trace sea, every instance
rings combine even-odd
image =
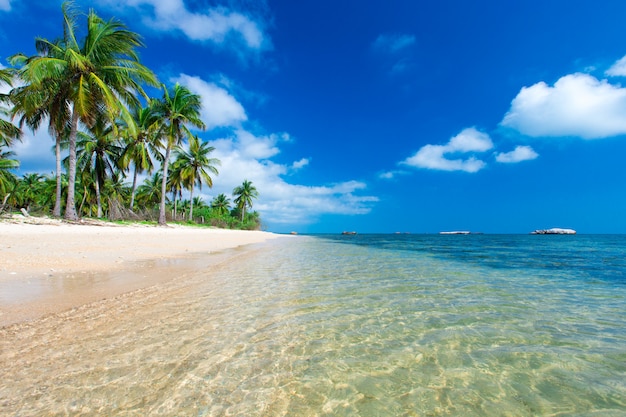
[[[228,416],[626,416],[626,235],[461,235],[359,234],[298,236],[271,241],[216,267],[179,278],[186,283],[166,301],[144,306],[109,329],[97,327],[97,337],[82,336],[66,346],[68,358],[46,361],[47,371],[55,375],[48,394],[31,394],[46,376],[27,382],[31,389],[10,394],[26,398],[7,403],[10,387],[4,387],[4,410],[20,416],[39,411],[62,414]],[[27,379],[34,369],[19,377]]]

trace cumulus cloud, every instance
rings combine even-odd
[[[626,76],[626,56],[625,56],[619,60],[612,65],[605,73],[606,75],[611,76]]]
[[[552,137],[575,136],[587,139],[594,139],[626,134],[626,89],[616,86],[587,74],[576,73],[562,77],[552,86],[542,82],[523,88],[514,99],[509,110],[500,125],[515,129],[526,135],[536,137]]]
[[[201,116],[208,129],[219,127],[229,127],[238,126],[243,122],[247,120],[247,116],[243,106],[226,90],[213,83],[205,81],[199,77],[182,74],[172,80],[188,87],[193,92],[200,95],[202,99],[202,112]]]
[[[262,49],[268,42],[260,24],[254,21],[246,15],[223,8],[212,8],[203,13],[191,12],[186,6],[183,0],[102,0],[103,3],[115,6],[120,9],[127,7],[132,7],[138,10],[142,17],[143,23],[157,31],[169,31],[173,30],[180,31],[192,41],[209,41],[220,44],[226,41],[230,36],[235,35],[241,40],[246,47],[255,50]]]
[[[245,158],[260,160],[268,159],[278,154],[280,151],[276,145],[282,137],[282,135],[272,134],[265,136],[257,136],[245,130],[239,130],[237,133],[237,138],[236,140],[240,154]]]
[[[277,164],[270,159],[279,153],[278,145],[287,141],[290,137],[285,134],[273,134],[262,136],[257,136],[248,131],[241,129],[234,132],[232,136],[210,142],[216,149],[213,156],[221,160],[220,173],[214,182],[214,189],[204,191],[207,202],[220,193],[231,195],[233,189],[247,179],[253,183],[261,193],[253,208],[259,211],[265,221],[275,224],[306,224],[314,222],[321,214],[367,214],[378,198],[373,196],[361,195],[367,184],[353,180],[327,185],[302,185],[289,183],[282,177],[294,168],[300,168],[310,163],[305,158],[285,164]]]
[[[420,168],[449,171],[462,171],[471,173],[475,173],[485,167],[486,163],[478,159],[474,155],[464,159],[451,159],[447,157],[451,154],[464,154],[478,152],[484,152],[493,148],[493,143],[488,135],[473,128],[467,128],[462,131],[451,139],[446,145],[426,145],[419,150],[416,154],[401,163]]]
[[[496,154],[496,161],[503,163],[516,163],[524,161],[536,159],[539,155],[529,146],[517,146],[514,150],[509,152]]]

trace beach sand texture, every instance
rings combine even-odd
[[[102,299],[109,298],[171,280],[174,271],[179,275],[192,265],[181,261],[194,257],[217,263],[232,255],[228,251],[246,245],[264,242],[281,236],[259,231],[243,231],[173,226],[164,227],[146,226],[118,226],[106,223],[70,224],[55,220],[31,218],[0,222],[0,327],[23,321],[30,320]]]

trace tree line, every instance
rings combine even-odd
[[[159,225],[165,225],[168,219],[199,221],[222,227],[260,228],[259,213],[249,211],[258,195],[256,188],[248,179],[233,190],[232,202],[228,196],[220,194],[207,204],[194,195],[196,188],[213,187],[213,177],[219,174],[220,160],[211,156],[215,149],[191,131],[207,129],[201,118],[201,97],[180,84],[168,87],[158,81],[154,73],[140,62],[136,49],[144,46],[140,37],[115,18],[104,20],[92,10],[88,11],[84,38],[77,38],[80,13],[69,0],[62,5],[63,35],[55,40],[35,38],[36,55],[17,53],[9,58],[10,67],[0,69],[0,82],[11,86],[10,93],[1,95],[0,140],[0,211],[18,208],[36,210],[74,221],[83,216],[116,219],[156,219]],[[11,148],[21,137],[23,129],[38,130],[46,125],[55,142],[56,170],[55,175],[26,174],[20,179],[12,171],[20,167]],[[148,97],[144,87],[159,88],[163,94],[160,98]],[[189,190],[189,200],[182,200],[183,190]],[[149,175],[141,184],[137,183],[141,174]],[[132,186],[124,181],[132,175]]]

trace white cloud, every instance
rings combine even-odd
[[[393,171],[388,171],[377,174],[379,179],[387,180],[391,180],[401,175],[407,175],[408,173],[407,171],[397,170],[391,170]]]
[[[200,95],[202,99],[202,112],[201,116],[208,129],[212,129],[218,127],[235,127],[247,120],[247,116],[243,107],[229,92],[213,83],[207,82],[198,77],[182,74],[172,80],[187,87],[193,92]]]
[[[484,152],[493,148],[493,143],[488,135],[473,128],[467,128],[454,137],[445,145],[425,145],[414,155],[401,163],[416,167],[429,169],[449,171],[463,171],[471,173],[475,173],[485,167],[485,163],[474,156],[464,159],[450,159],[445,156],[449,154],[479,152]]]
[[[10,11],[11,9],[11,0],[0,0],[0,11]]]
[[[287,183],[282,177],[294,167],[306,166],[309,162],[306,158],[283,165],[275,163],[269,159],[279,152],[277,145],[286,141],[290,136],[283,134],[273,134],[265,136],[256,136],[250,132],[241,129],[234,132],[234,136],[212,141],[211,145],[216,148],[213,156],[221,160],[220,173],[214,180],[214,188],[210,190],[206,189],[204,196],[207,202],[220,193],[230,196],[234,187],[238,186],[246,179],[252,182],[258,190],[260,195],[253,208],[261,213],[261,217],[267,222],[275,224],[311,224],[322,214],[367,214],[378,199],[374,196],[358,195],[366,188],[366,184],[358,181],[348,181],[330,185],[312,186]]]
[[[237,133],[237,144],[241,154],[243,157],[252,159],[261,160],[267,159],[278,154],[280,151],[276,146],[282,135],[273,134],[266,136],[256,136],[249,132],[244,130],[239,130]]]
[[[536,159],[539,155],[529,146],[517,146],[514,150],[509,152],[496,154],[496,161],[503,163],[516,163],[524,161]]]
[[[606,75],[611,76],[626,76],[626,56],[625,56],[619,60],[612,65],[605,73]]]
[[[310,164],[310,160],[306,158],[303,158],[298,161],[293,162],[291,168],[295,170],[298,170]]]
[[[247,16],[224,8],[216,8],[210,9],[203,13],[196,13],[188,10],[183,0],[102,0],[102,2],[115,6],[121,9],[125,7],[133,7],[139,10],[144,23],[155,30],[163,31],[178,30],[190,39],[196,41],[211,41],[218,44],[225,42],[229,36],[236,34],[248,48],[255,50],[262,49],[268,42],[259,24]]]
[[[626,89],[610,84],[605,80],[601,81],[590,75],[577,73],[562,77],[552,87],[543,82],[522,89],[512,102],[511,107],[500,124],[515,129],[528,136],[539,137],[543,136],[550,137],[577,136],[586,139],[594,139],[626,134]]]

